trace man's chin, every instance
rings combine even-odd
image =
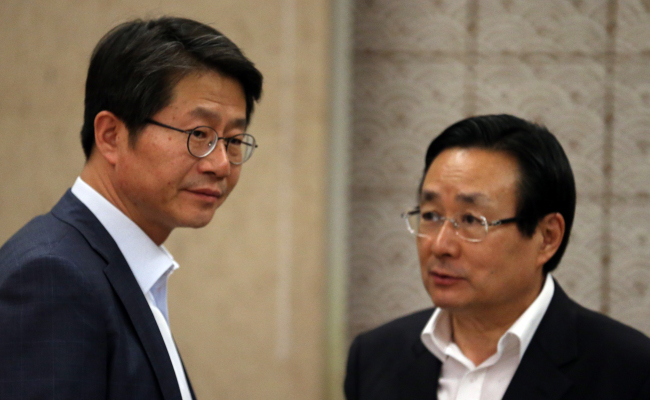
[[[202,228],[208,225],[210,221],[206,221],[208,222],[204,222],[189,224],[185,227],[197,229],[198,228]]]
[[[455,293],[440,293],[443,291],[437,290],[435,292],[429,291],[430,297],[433,303],[437,307],[442,308],[447,310],[451,310],[462,309],[466,305],[467,301],[461,298]]]
[[[214,216],[214,212],[209,213],[205,213],[205,214],[186,219],[179,224],[179,227],[192,228],[201,228],[206,226],[210,223]]]

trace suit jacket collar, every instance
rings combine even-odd
[[[54,216],[75,227],[85,237],[89,244],[106,262],[104,272],[125,308],[153,368],[165,399],[174,400],[182,398],[176,377],[165,345],[149,306],[130,268],[113,239],[103,226],[86,206],[82,203],[68,190],[59,202],[51,211]]]
[[[412,358],[407,362],[405,367],[400,373],[397,379],[400,385],[400,399],[437,399],[438,378],[440,374],[441,362],[432,354],[429,351],[419,339],[419,334],[418,339],[412,346]]]
[[[513,378],[504,395],[503,400],[559,400],[573,383],[559,368],[578,357],[576,306],[568,297],[555,280],[555,291],[550,304],[531,341]],[[409,399],[437,399],[437,385],[441,369],[441,362],[428,351],[417,334],[417,339],[413,342],[411,358],[407,362],[398,379],[401,389],[400,398]]]
[[[576,306],[555,281],[555,292],[552,300],[503,398],[505,400],[525,399],[530,400],[553,400],[560,399],[573,383],[559,368],[578,357],[576,310]]]

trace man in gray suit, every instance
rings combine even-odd
[[[261,95],[262,75],[231,40],[209,26],[187,19],[166,17],[149,21],[136,20],[119,25],[103,37],[93,52],[87,77],[84,121],[81,137],[86,163],[79,178],[50,212],[29,222],[0,249],[0,398],[4,400],[50,399],[189,400],[195,397],[170,332],[167,313],[167,278],[179,266],[162,244],[175,227],[204,227],[238,182],[243,163],[249,159],[257,143],[246,131],[255,104]]]

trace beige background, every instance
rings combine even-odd
[[[415,205],[417,184],[422,172],[425,150],[432,138],[450,124],[469,115],[507,112],[543,123],[558,136],[572,164],[577,181],[578,203],[572,238],[565,257],[554,275],[569,294],[587,307],[604,312],[650,334],[650,51],[650,2],[638,0],[418,0],[399,2],[388,0],[360,0],[356,2],[354,39],[353,136],[351,199],[352,205],[349,307],[349,336],[414,310],[431,306],[421,283],[414,241],[406,232],[400,213]]]
[[[263,97],[249,130],[257,137],[260,148],[245,166],[240,183],[209,226],[200,230],[176,230],[166,244],[182,267],[170,278],[170,323],[199,399],[316,399],[324,397],[324,334],[325,296],[324,233],[326,132],[327,128],[328,1],[319,0],[119,1],[39,1],[1,0],[0,5],[0,145],[0,244],[32,217],[48,211],[72,183],[82,168],[83,158],[78,136],[82,123],[84,81],[90,53],[100,37],[114,25],[134,17],[172,14],[194,18],[213,25],[235,41],[266,76]]]

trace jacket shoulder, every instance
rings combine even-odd
[[[359,335],[365,341],[370,343],[375,342],[381,343],[386,342],[396,342],[406,340],[411,341],[419,336],[422,330],[433,313],[434,308],[430,308],[421,310],[405,316],[400,317]]]
[[[396,319],[357,336],[350,347],[344,388],[347,400],[374,399],[372,400],[407,398],[404,394],[414,390],[435,393],[435,385],[431,381],[437,374],[439,364],[433,355],[428,352],[420,340],[420,334],[435,309],[430,308]]]
[[[603,314],[588,309],[577,304],[576,314],[578,341],[578,347],[584,351],[594,348],[602,357],[623,360],[628,363],[650,366],[650,338],[638,330]]]
[[[34,218],[13,235],[0,249],[0,264],[5,268],[11,265],[24,264],[35,258],[54,256],[60,256],[65,257],[74,255],[79,244],[87,244],[85,239],[78,230],[48,213]]]

